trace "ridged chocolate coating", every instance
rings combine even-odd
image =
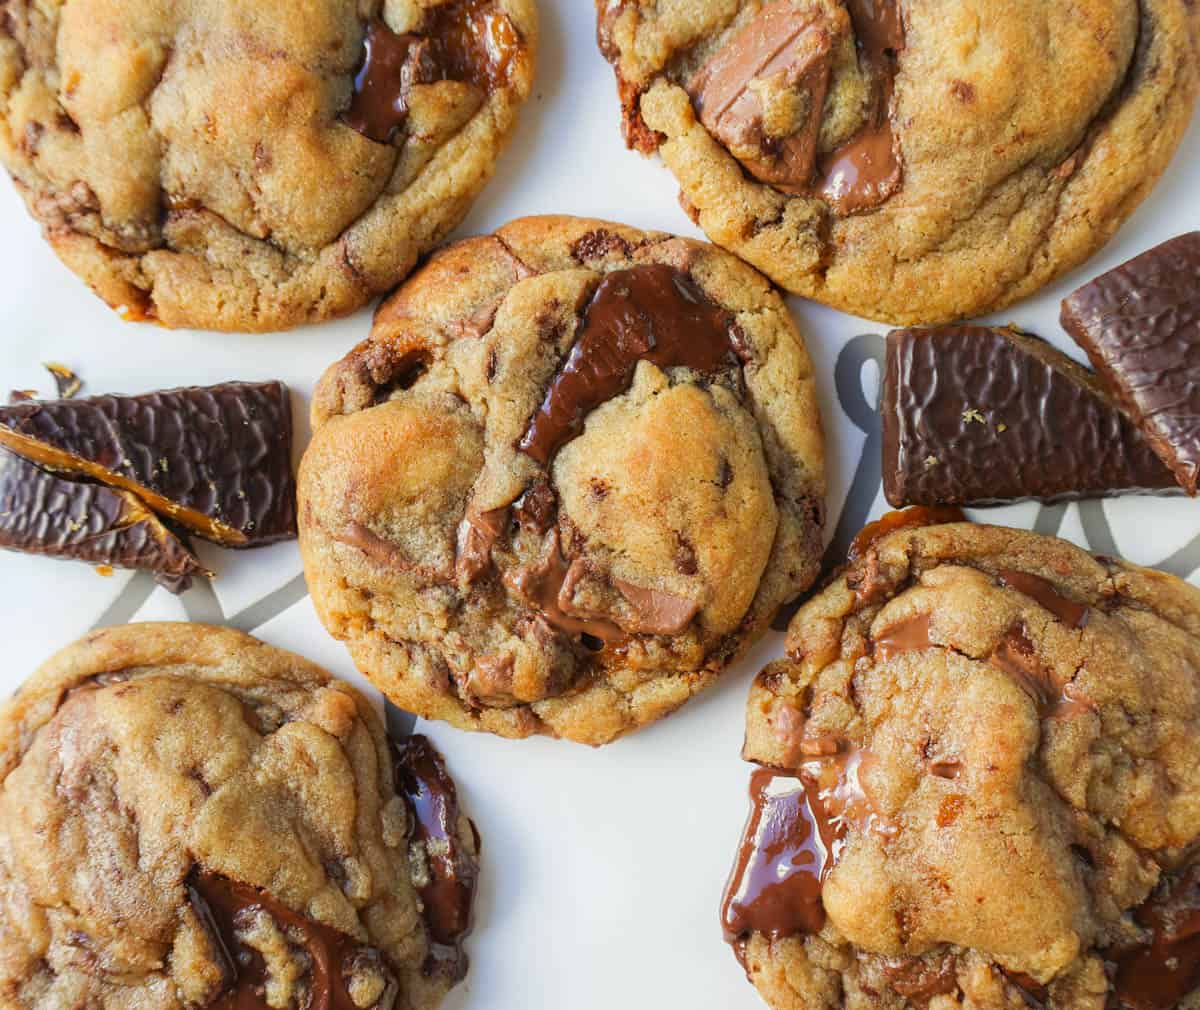
[[[1200,477],[1200,232],[1191,232],[1167,241],[1086,284],[1062,301],[1061,324],[1084,350],[1117,399],[1138,424],[1157,453],[1172,470],[1181,486],[1194,497]]]
[[[70,473],[79,473],[136,494],[150,507],[204,537],[231,547],[256,546],[296,536],[295,490],[291,464],[291,416],[288,390],[281,382],[248,383],[233,382],[209,387],[192,387],[131,396],[102,396],[80,399],[11,404],[0,408],[0,443],[42,465]]]
[[[63,479],[5,450],[0,448],[0,547],[22,552],[124,568],[148,570],[175,580],[206,572],[187,547],[129,492],[114,490],[101,485]]]
[[[896,330],[888,335],[882,405],[884,492],[891,505],[982,504],[1031,499],[1051,501],[1139,492],[1162,493],[1177,485],[1138,430],[1085,369],[1038,338],[1009,329],[949,325],[941,328]]]

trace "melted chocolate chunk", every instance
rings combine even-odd
[[[508,506],[481,512],[469,508],[458,529],[456,560],[456,572],[461,579],[471,583],[491,566],[491,552],[494,545],[505,533],[508,523]]]
[[[105,396],[16,404],[0,407],[0,444],[43,467],[93,480],[138,496],[149,508],[200,536],[230,547],[256,546],[296,537],[295,487],[291,467],[291,412],[288,388],[279,382],[251,383],[232,382],[209,387],[195,387],[128,396]]]
[[[427,973],[443,975],[455,981],[465,976],[469,964],[461,943],[471,931],[473,906],[478,874],[475,856],[463,849],[458,834],[460,815],[456,788],[446,769],[443,759],[426,737],[416,735],[394,746],[397,789],[406,799],[411,815],[410,845],[419,851],[427,872],[427,882],[418,889],[423,905],[423,917],[431,939],[431,950],[424,969]]]
[[[1006,569],[998,572],[1000,584],[1011,588],[1034,600],[1044,609],[1050,612],[1061,622],[1074,629],[1079,629],[1086,625],[1090,612],[1088,606],[1069,599],[1063,595],[1048,581],[1030,573]]]
[[[1087,354],[1095,368],[1182,486],[1193,497],[1200,480],[1200,232],[1191,232],[1159,245],[1074,291],[1062,304],[1061,323]]]
[[[832,50],[848,26],[839,11],[818,7],[802,9],[789,0],[774,0],[705,64],[688,85],[700,121],[755,177],[787,193],[807,193],[813,178],[823,108],[830,80]]]
[[[897,993],[909,1000],[927,1006],[934,996],[957,992],[957,958],[952,954],[944,953],[928,957],[888,959],[883,966],[883,974]]]
[[[821,196],[837,213],[846,216],[872,209],[884,202],[898,191],[902,182],[902,164],[892,124],[892,111],[896,55],[904,49],[905,33],[898,0],[847,0],[859,51],[860,64],[865,64],[873,78],[872,102],[864,125],[857,135],[822,160],[817,188]]]
[[[1147,933],[1146,941],[1134,947],[1108,953],[1115,966],[1114,991],[1119,1004],[1132,1010],[1171,1010],[1200,986],[1200,863],[1195,863],[1166,883],[1134,913],[1134,919]]]
[[[15,551],[116,567],[149,571],[164,579],[177,580],[178,592],[188,588],[192,575],[210,575],[184,542],[129,492],[114,490],[101,485],[65,479],[44,470],[6,450],[0,448],[0,547]]]
[[[737,365],[730,313],[712,303],[686,273],[664,264],[648,264],[609,273],[599,285],[586,310],[577,339],[520,442],[519,449],[543,466],[548,466],[558,449],[581,432],[586,414],[630,387],[638,361],[647,359],[662,368],[687,367],[710,374]]]
[[[461,81],[486,91],[495,88],[505,77],[522,40],[510,19],[489,0],[455,0],[427,9],[420,31],[396,35],[380,20],[370,21],[365,32],[363,61],[355,76],[352,102],[342,118],[346,124],[376,143],[389,143],[407,119],[410,87],[445,80]]]
[[[557,495],[547,482],[538,480],[517,500],[514,511],[519,524],[524,528],[538,534],[545,534],[554,524],[558,508]]]
[[[1079,692],[1072,683],[1062,680],[1042,662],[1023,624],[1017,624],[1007,631],[989,658],[990,662],[1010,676],[1034,702],[1040,718],[1069,718],[1095,709],[1092,703]]]
[[[897,330],[888,335],[881,410],[883,435],[883,480],[886,499],[893,505],[984,504],[1027,499],[1050,501],[1172,489],[1176,482],[1138,430],[1087,370],[1039,339],[1010,329],[951,326],[932,329]]]
[[[621,579],[613,578],[613,585],[635,610],[636,620],[625,625],[630,632],[663,635],[677,635],[687,627],[700,609],[699,604],[691,600],[668,591],[638,586]]]
[[[776,939],[799,934],[818,932],[824,925],[825,913],[821,898],[823,882],[832,866],[839,832],[826,816],[816,785],[801,778],[760,768],[752,774],[750,789],[752,810],[722,904],[721,919],[727,941],[735,942],[754,932]]]
[[[930,648],[933,644],[930,639],[930,616],[926,614],[917,614],[888,627],[873,639],[873,655],[879,662],[885,662],[902,653]]]
[[[848,562],[853,563],[867,554],[874,544],[888,535],[900,529],[913,529],[928,526],[967,521],[966,515],[958,507],[918,506],[886,513],[879,519],[868,524],[855,536],[848,551]]]
[[[382,953],[331,927],[298,914],[261,890],[197,868],[188,876],[187,889],[191,906],[211,939],[224,977],[220,993],[206,1005],[211,1010],[269,1010],[265,989],[269,980],[268,966],[259,950],[244,941],[259,912],[269,915],[291,943],[300,947],[308,962],[308,975],[303,981],[308,998],[301,1004],[309,1010],[392,1010],[399,992],[395,976]],[[354,977],[367,978],[381,987],[379,997],[366,1009],[352,999],[348,984]]]

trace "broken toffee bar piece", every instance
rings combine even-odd
[[[1086,353],[1114,396],[1139,425],[1150,444],[1174,474],[1180,485],[1195,497],[1200,476],[1200,232],[1191,232],[1167,241],[1086,284],[1062,301],[1061,323]]]
[[[0,448],[0,548],[47,556],[154,572],[182,592],[192,575],[209,575],[187,546],[131,493],[95,484],[61,478],[6,450]]]
[[[892,506],[985,504],[1028,499],[1051,501],[1140,492],[1164,493],[1175,488],[1174,479],[1135,426],[1088,371],[1040,339],[1009,328],[951,327],[897,330],[888,335],[882,404],[884,492]]]
[[[296,536],[295,492],[291,463],[291,416],[288,389],[280,382],[252,383],[232,382],[209,387],[193,387],[129,396],[103,396],[47,402],[14,403],[0,408],[0,444],[43,467],[68,474],[80,475],[137,495],[148,507],[200,536],[227,547],[257,546]]]

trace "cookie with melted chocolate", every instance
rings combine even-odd
[[[760,766],[751,776],[751,812],[721,909],[722,926],[755,987],[774,1009],[913,1008],[1184,1010],[1200,999],[1197,938],[1200,925],[1200,820],[1200,591],[1173,576],[1089,554],[1062,540],[913,509],[890,517],[863,537],[845,569],[798,611],[788,631],[786,656],[763,671],[750,691],[744,757]]]
[[[479,843],[440,756],[423,737],[390,744],[376,709],[358,693],[301,658],[231,630],[192,624],[140,624],[97,631],[51,658],[0,710],[0,1001],[32,1010],[54,1010],[66,1006],[207,1007],[217,1009],[432,1010],[468,970],[461,942],[470,930]]]
[[[809,357],[782,299],[760,275],[713,246],[599,221],[550,217],[518,220],[494,234],[448,246],[379,308],[370,337],[326,372],[313,399],[314,433],[299,478],[302,553],[317,612],[367,676],[401,707],[465,727],[514,737],[543,733],[598,745],[666,715],[711,683],[765,629],[776,608],[813,582],[820,558],[824,487],[822,438]]]
[[[788,290],[858,315],[900,325],[948,322],[993,311],[1034,292],[1102,247],[1150,189],[1172,155],[1189,121],[1200,84],[1200,10],[1189,0],[1091,0],[1069,6],[1026,0],[980,0],[702,0],[689,4],[596,0],[599,48],[615,69],[627,143],[646,154],[658,152],[681,186],[681,203],[713,241],[737,253]]]
[[[125,318],[157,321],[166,326],[242,331],[278,330],[349,314],[393,286],[460,221],[494,170],[532,86],[537,40],[536,0],[313,0],[300,4],[279,0],[239,4],[216,0],[161,5],[143,0],[78,0],[56,4],[10,0],[0,21],[0,159],[59,258]]]

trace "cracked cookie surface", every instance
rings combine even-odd
[[[64,1007],[142,1007],[153,1010],[211,1006],[287,1010],[431,1010],[467,968],[459,947],[474,883],[478,843],[473,827],[460,812],[440,757],[419,737],[391,749],[379,715],[361,695],[301,658],[231,630],[186,624],[142,624],[95,632],[51,658],[0,710],[0,1005],[13,1010],[59,1010]],[[427,823],[434,807],[444,816],[440,826]]]
[[[1200,9],[1188,0],[1091,0],[1066,6],[1035,0],[683,0],[596,0],[599,46],[616,70],[627,142],[648,154],[657,150],[681,186],[680,202],[712,240],[748,260],[783,287],[856,315],[901,325],[938,323],[993,311],[1028,295],[1099,250],[1152,188],[1189,123],[1200,79]]]
[[[808,352],[781,298],[760,275],[712,245],[597,221],[547,216],[525,219],[444,249],[379,308],[371,336],[325,373],[313,401],[314,438],[299,470],[301,547],[314,604],[329,631],[346,642],[359,668],[401,707],[463,727],[516,736],[544,733],[598,745],[673,711],[707,685],[765,628],[777,608],[811,583],[818,568],[824,507],[823,442]]]
[[[755,776],[756,809],[723,905],[724,926],[752,981],[772,1007],[1026,1007],[1163,1010],[1200,1001],[1200,860],[1200,592],[1177,578],[1085,552],[1061,540],[1001,527],[951,523],[886,533],[796,614],[788,632],[787,657],[762,671],[750,693],[744,756],[762,766]],[[780,853],[811,855],[788,863]]]
[[[172,4],[77,0],[52,4],[7,0],[0,7],[0,157],[54,249],[106,302],[133,318],[222,330],[274,330],[346,314],[393,285],[461,219],[490,174],[531,85],[537,26],[533,0],[326,0],[302,5],[242,0],[193,0]]]

